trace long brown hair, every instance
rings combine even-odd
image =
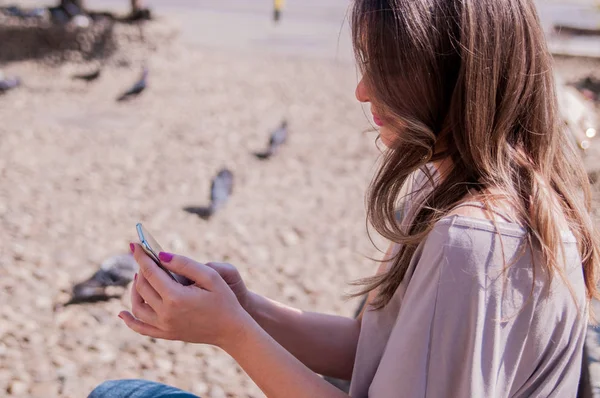
[[[355,0],[352,15],[353,45],[364,79],[374,97],[371,102],[389,116],[386,121],[399,131],[394,147],[384,153],[382,163],[371,184],[367,199],[368,219],[377,232],[391,241],[401,244],[386,273],[359,281],[365,293],[377,289],[378,294],[372,305],[376,310],[387,304],[403,279],[415,250],[440,218],[452,211],[470,192],[502,192],[528,233],[528,243],[542,253],[541,271],[564,276],[563,267],[559,260],[562,248],[561,230],[555,215],[559,207],[577,240],[582,262],[588,299],[599,295],[596,287],[600,242],[590,216],[591,198],[589,183],[579,155],[567,135],[558,114],[552,62],[535,8],[533,0]],[[428,163],[443,158],[450,158],[454,167],[427,197],[406,231],[394,220],[400,193],[408,176]]]

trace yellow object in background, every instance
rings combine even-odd
[[[281,11],[284,5],[284,0],[274,0],[274,11],[273,18],[275,22],[278,22],[281,17]]]
[[[274,6],[275,10],[281,10],[283,8],[284,4],[284,0],[274,0]]]

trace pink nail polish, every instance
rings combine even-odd
[[[170,253],[162,252],[160,252],[158,256],[161,261],[168,263],[173,259],[174,255]]]
[[[134,253],[135,251],[135,245],[132,243],[130,243],[130,247],[131,253]]]
[[[119,312],[118,317],[123,320],[123,317]]]
[[[134,281],[137,281],[138,274],[136,272],[134,276]]]

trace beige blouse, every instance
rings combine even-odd
[[[366,311],[363,317],[350,391],[352,397],[393,398],[530,397],[576,397],[587,321],[587,308],[582,266],[575,239],[571,233],[563,233],[565,273],[568,285],[556,274],[551,283],[539,263],[540,255],[522,247],[526,231],[516,224],[500,222],[455,215],[440,220],[415,254],[405,278],[388,305],[380,311]],[[506,264],[511,266],[503,273]]]

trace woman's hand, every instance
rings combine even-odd
[[[238,270],[233,265],[226,263],[218,263],[210,262],[205,265],[212,268],[219,274],[236,296],[242,307],[252,316],[253,304],[252,300],[253,296],[248,290]]]
[[[177,283],[150,259],[139,245],[132,245],[135,259],[141,268],[132,288],[132,313],[124,311],[119,314],[129,328],[140,334],[157,338],[215,345],[221,348],[233,357],[268,396],[279,397],[348,397],[309,369],[276,341],[244,310],[241,303],[248,305],[254,295],[248,293],[237,270],[228,264],[218,264],[204,265],[182,256],[165,253],[158,254],[162,265],[171,271],[195,281],[193,285],[185,286]]]
[[[134,257],[140,268],[132,289],[132,313],[124,311],[119,314],[129,328],[140,334],[157,338],[215,345],[222,348],[238,338],[246,325],[251,319],[241,305],[233,291],[216,269],[196,262],[186,257],[165,253],[159,253],[161,263],[168,269],[195,281],[194,285],[184,286],[174,281],[150,259],[139,245],[132,245]]]

